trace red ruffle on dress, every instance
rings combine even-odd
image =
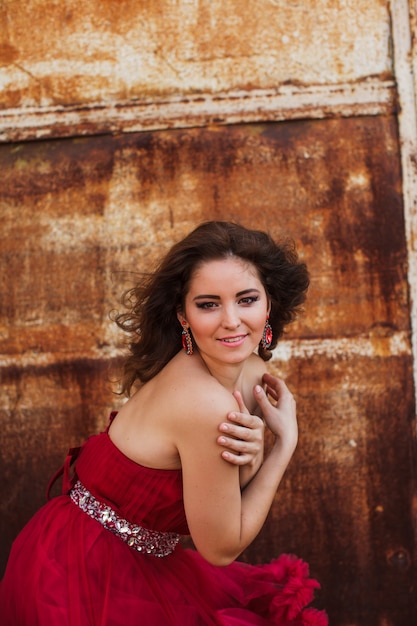
[[[106,431],[88,439],[77,456],[75,477],[64,479],[63,495],[53,498],[26,525],[13,544],[5,574],[0,586],[0,619],[2,626],[198,626],[202,625],[243,626],[327,626],[326,613],[307,607],[320,584],[309,578],[308,565],[291,555],[284,555],[268,564],[256,566],[235,561],[224,568],[211,565],[196,552],[177,544],[177,535],[188,535],[182,496],[182,475],[180,470],[157,470],[136,464],[117,449]]]

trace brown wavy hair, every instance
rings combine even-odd
[[[146,382],[156,375],[182,347],[181,338],[181,326],[177,318],[177,312],[183,310],[185,299],[193,273],[198,266],[206,261],[223,259],[232,255],[249,262],[256,267],[271,304],[269,320],[273,331],[272,345],[268,350],[259,345],[259,355],[265,361],[269,360],[286,326],[294,320],[305,300],[309,282],[309,275],[305,263],[299,261],[293,241],[287,240],[277,244],[268,233],[248,229],[235,223],[220,221],[204,222],[170,249],[153,274],[144,276],[140,283],[126,293],[122,300],[127,312],[116,314],[114,319],[118,326],[130,335],[130,353],[124,364],[121,393],[129,394],[135,381]]]

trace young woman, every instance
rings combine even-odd
[[[266,234],[226,222],[203,223],[170,250],[154,274],[130,292],[126,300],[127,312],[117,315],[116,323],[131,335],[130,354],[125,363],[122,391],[130,397],[102,434],[92,437],[77,451],[71,451],[64,470],[63,496],[52,499],[28,524],[14,544],[0,592],[1,613],[6,626],[157,626],[238,625],[323,626],[328,622],[325,613],[306,607],[319,584],[308,578],[308,565],[286,554],[266,566],[252,566],[235,561],[261,529],[297,443],[296,403],[284,382],[266,373],[265,363],[287,324],[293,320],[304,301],[309,280],[307,271],[290,244],[278,245]],[[262,430],[257,413],[276,438],[267,457],[263,459]],[[179,542],[180,535],[191,535],[196,550],[184,549]],[[76,457],[75,474],[70,478],[69,466]]]

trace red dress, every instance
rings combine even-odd
[[[75,477],[64,479],[63,495],[51,499],[26,525],[13,544],[4,578],[0,585],[0,621],[3,626],[197,626],[208,625],[239,626],[275,624],[281,626],[327,626],[327,617],[324,612],[305,607],[311,600],[318,583],[308,577],[308,566],[296,557],[283,555],[269,564],[258,566],[235,562],[225,567],[212,566],[195,551],[182,547],[175,536],[188,534],[182,496],[182,475],[180,470],[158,470],[139,465],[122,454],[111,441],[107,431],[87,439],[78,456]]]

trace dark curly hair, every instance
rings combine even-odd
[[[234,223],[219,221],[211,221],[200,225],[170,249],[153,274],[144,276],[143,281],[125,294],[123,303],[128,312],[116,314],[115,319],[117,325],[131,335],[130,354],[124,364],[121,393],[129,395],[135,380],[146,382],[157,374],[181,348],[181,328],[176,313],[183,309],[185,299],[193,273],[198,266],[206,261],[222,259],[231,255],[247,261],[256,267],[271,304],[269,320],[273,331],[272,345],[268,350],[259,344],[259,355],[264,361],[269,360],[286,326],[294,320],[304,301],[309,284],[309,276],[305,263],[299,261],[293,242],[287,240],[278,245],[266,232],[251,230]]]

